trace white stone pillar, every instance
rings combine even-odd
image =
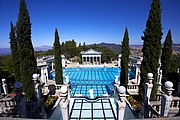
[[[141,78],[140,75],[140,69],[138,69],[137,82],[138,86],[140,83]]]
[[[161,101],[161,116],[163,117],[167,117],[169,112],[170,106],[173,99],[172,92],[174,89],[171,87],[173,87],[173,83],[169,81],[166,81],[165,84],[165,94],[162,94]]]
[[[98,61],[99,59],[99,57],[97,55],[97,63],[99,66],[100,62]]]
[[[44,71],[44,67],[41,67],[41,82],[44,83],[45,82]]]
[[[104,67],[106,67],[106,62],[104,62]]]
[[[145,94],[144,99],[144,103],[148,105],[149,104],[150,104],[149,100],[150,100],[151,93],[153,86],[152,79],[153,81],[153,74],[152,73],[148,73],[147,76],[147,80],[148,78],[145,88]]]
[[[37,102],[40,102],[41,100],[41,85],[39,79],[38,81],[39,77],[39,74],[35,74],[37,73],[33,74],[32,78],[33,76],[34,86],[35,90],[34,88],[35,95]]]
[[[126,105],[126,95],[125,91],[126,93],[126,88],[124,86],[120,86],[118,89],[118,93],[120,97],[119,101],[118,99],[117,102],[118,107],[117,105],[118,111],[117,116],[118,120],[124,120],[124,117]]]
[[[70,79],[69,81],[69,76],[67,76],[69,75],[65,76],[66,81],[65,84],[68,85],[69,85]]]
[[[46,75],[47,77],[47,81],[49,79],[48,76],[49,76],[48,73],[48,66],[46,66],[44,70],[45,77]]]
[[[163,92],[162,91],[161,86],[162,86],[161,82],[162,78],[162,70],[159,70],[158,77],[156,85],[157,89],[157,93]]]
[[[54,63],[52,62],[51,66],[52,64],[52,70],[54,70]]]
[[[96,65],[98,65],[97,62],[97,55],[96,58]]]
[[[85,58],[85,64],[87,64],[87,55]]]
[[[115,80],[114,81],[116,85],[118,82],[118,77],[119,76],[115,75]]]
[[[44,84],[45,89],[45,93],[49,93],[48,84],[48,80],[46,75],[44,75],[45,85]]]
[[[139,68],[137,66],[136,64],[135,69],[136,75],[135,73],[136,77],[135,75],[136,82],[137,80]]]
[[[6,82],[6,79],[2,79],[2,85],[4,93],[6,96],[8,94],[8,90]]]
[[[60,94],[60,99],[61,97],[60,106],[62,114],[63,120],[69,120],[69,101],[67,97],[68,97],[68,89],[66,85],[64,85],[61,87]]]

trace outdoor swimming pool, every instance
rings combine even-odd
[[[63,77],[65,82],[65,76],[69,76],[71,87],[72,92],[72,96],[75,96],[80,95],[90,97],[89,89],[90,90],[94,89],[93,90],[93,92],[94,98],[98,96],[108,95],[111,96],[112,94],[112,90],[114,87],[114,83],[115,75],[118,76],[120,75],[120,69],[118,68],[64,68],[63,71]],[[52,72],[48,78],[54,80],[55,74],[55,72]],[[135,77],[134,73],[130,72],[129,71],[130,77],[130,79],[134,79]],[[121,79],[119,78],[118,78],[119,80]]]

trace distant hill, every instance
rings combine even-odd
[[[113,51],[117,51],[119,54],[121,51],[121,45],[119,44],[110,43],[106,43],[102,42],[103,43],[96,44],[96,46],[108,47],[109,48]],[[92,45],[87,45],[90,46]]]
[[[11,53],[11,52],[10,48],[0,48],[0,56],[10,55]],[[34,50],[37,51],[46,51],[53,48],[51,47],[53,46],[43,45],[40,47],[35,47]]]
[[[109,43],[101,42],[103,43],[96,44],[96,46],[100,46],[107,47],[114,51],[118,51],[116,52],[121,53],[121,45],[119,44]],[[53,48],[51,47],[53,46],[43,45],[39,47],[35,47],[35,49],[34,47],[35,51],[41,51],[39,50],[43,51],[46,51]],[[11,53],[11,52],[10,48],[0,48],[0,56],[6,55],[10,55]],[[180,44],[173,43],[173,51],[178,52],[176,53],[180,53]],[[133,49],[141,49],[142,47],[142,45],[130,45],[130,48]],[[89,46],[94,45],[92,44],[90,45],[86,45]]]
[[[11,52],[10,48],[0,48],[0,56],[9,55],[11,54]]]
[[[116,52],[121,53],[121,45],[120,44],[108,43],[103,42],[95,45],[98,46],[102,46],[107,47],[114,51],[118,51]],[[178,52],[180,52],[180,44],[173,43],[172,48],[173,46],[173,51]],[[133,49],[134,50],[142,49],[143,45],[129,45],[131,50]],[[90,45],[86,45],[89,46],[94,45],[92,44]],[[162,45],[163,47],[163,44]]]

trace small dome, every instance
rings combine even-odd
[[[67,86],[64,85],[62,86],[60,91],[62,92],[60,93],[67,93]]]
[[[170,81],[166,81],[165,83],[165,87],[170,88],[174,87],[173,86],[173,83]]]
[[[38,74],[34,73],[36,74],[33,74],[33,79],[35,79],[35,81],[38,77]]]
[[[126,92],[126,88],[124,86],[120,86],[118,89],[119,93],[124,94]]]
[[[153,74],[152,73],[148,73],[147,75],[148,79],[153,79]]]

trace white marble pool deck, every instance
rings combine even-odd
[[[79,67],[104,67],[104,66],[103,62],[101,65],[85,65],[79,64]],[[77,67],[77,62],[72,62],[74,63],[66,64],[67,65],[66,68],[73,68]],[[106,63],[106,67],[117,67],[116,64],[112,63]]]

